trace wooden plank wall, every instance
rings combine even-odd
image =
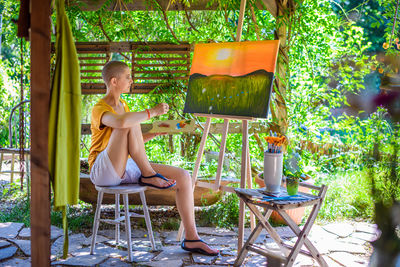
[[[77,42],[76,44],[81,70],[81,74],[82,94],[105,94],[106,88],[101,77],[101,72],[102,68],[109,60],[117,58],[127,63],[132,70],[133,84],[130,93],[148,93],[158,86],[165,85],[178,80],[188,81],[190,68],[190,56],[191,48],[189,43],[174,44],[163,42],[152,43],[124,42]]]

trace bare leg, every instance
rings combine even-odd
[[[123,129],[113,129],[108,145],[106,150],[113,166],[119,176],[122,177],[125,171],[126,167],[126,163],[128,158],[128,153],[132,159],[136,162],[141,172],[145,176],[150,176],[156,173],[150,164],[144,149],[144,145],[143,140],[142,133],[139,125],[131,128]],[[146,179],[146,183],[153,184],[162,187],[167,186],[175,182],[171,180],[166,181],[159,178],[149,178],[151,179]]]
[[[195,223],[193,194],[192,187],[191,178],[189,174],[186,170],[176,167],[165,165],[150,163],[154,170],[167,177],[172,178],[176,180],[176,204],[185,229],[185,239],[195,240],[199,239]],[[201,242],[186,242],[185,246],[189,248],[202,248],[212,254],[218,251],[211,249],[208,245]]]

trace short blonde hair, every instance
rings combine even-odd
[[[126,69],[124,68],[129,68],[129,67],[126,63],[119,61],[109,61],[109,62],[105,64],[102,70],[102,77],[106,85],[108,86],[111,79],[115,77],[116,78],[118,78],[121,73]]]

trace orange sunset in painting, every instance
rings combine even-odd
[[[226,43],[196,44],[194,51],[184,112],[193,113],[227,115],[231,115],[247,117],[267,118],[270,98],[279,46],[279,40],[274,40],[270,41],[232,42]]]
[[[223,43],[199,44],[195,46],[193,61],[190,74],[199,73],[207,76],[216,74],[220,75],[241,76],[261,69],[273,73],[275,72],[276,59],[279,46],[279,40],[274,40],[272,41],[263,41],[241,42]]]

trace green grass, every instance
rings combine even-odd
[[[328,188],[324,203],[321,208],[318,218],[325,220],[348,219],[357,218],[372,219],[373,213],[373,200],[371,196],[370,181],[367,171],[358,171],[354,172],[349,172],[337,173],[317,180],[316,184],[323,184],[328,185]]]
[[[190,90],[188,91],[185,108],[185,112],[193,112],[207,114],[217,114],[234,115],[266,118],[268,111],[268,103],[271,85],[273,78],[272,73],[265,72],[255,72],[246,76],[234,77],[223,75],[199,76],[191,77],[189,86]]]

